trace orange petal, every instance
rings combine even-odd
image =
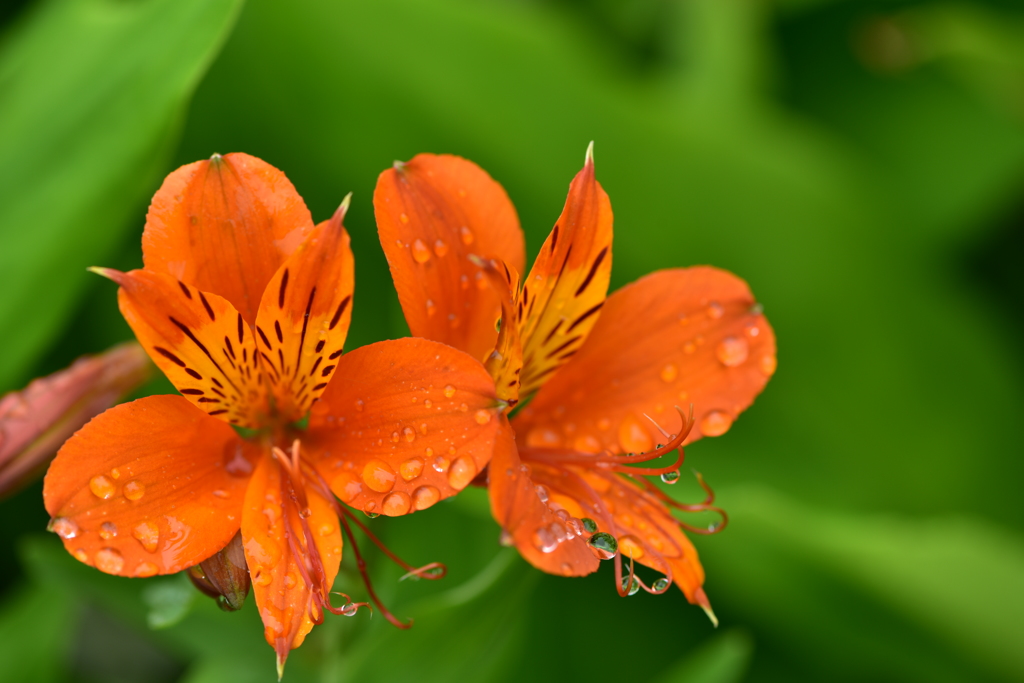
[[[408,338],[369,345],[342,356],[337,371],[339,379],[331,383],[313,408],[307,436],[302,445],[319,455],[318,468],[340,500],[358,509],[394,516],[421,510],[462,490],[487,465],[493,451],[501,405],[495,397],[493,382],[481,364],[461,351],[430,340]]]
[[[612,214],[610,200],[595,178],[591,147],[588,152],[584,168],[573,178],[563,212],[539,253],[532,269],[525,280],[518,302],[519,330],[522,341],[524,362],[520,393],[526,397],[535,391],[569,358],[579,349],[597,320],[607,292],[611,272]]]
[[[347,206],[347,200],[331,219],[318,225],[307,240],[286,261],[271,280],[263,296],[257,320],[258,345],[279,412],[287,419],[296,420],[302,417],[327,386],[341,354],[349,326],[354,282],[354,262],[348,235],[342,224]]]
[[[290,253],[301,244],[313,224],[309,211],[291,183],[282,172],[259,159],[245,154],[228,154],[183,166],[169,175],[152,200],[142,240],[143,258],[146,269],[167,274],[193,287],[220,295],[229,301],[251,325],[255,322],[258,306],[267,284]]]
[[[380,175],[374,195],[374,205],[380,238],[411,334],[449,344],[481,360],[493,349],[496,337],[495,324],[499,314],[499,297],[488,287],[479,268],[466,259],[470,255],[502,259],[521,273],[524,267],[524,242],[517,215],[503,188],[474,163],[455,156],[422,154],[405,163],[399,163]]]
[[[519,378],[523,365],[522,346],[515,317],[513,298],[519,287],[519,273],[504,263],[491,260],[484,264],[484,271],[491,285],[500,296],[501,304],[500,328],[494,350],[490,353],[485,362],[485,367],[495,382],[497,397],[512,406],[519,402]]]
[[[239,528],[246,483],[252,470],[253,447],[241,440],[227,424],[208,417],[180,396],[152,396],[114,407],[95,418],[65,443],[50,467],[44,482],[44,505],[53,519],[50,528],[62,537],[65,547],[78,559],[107,573],[125,576],[145,576],[178,572],[202,561],[225,546]]]
[[[538,487],[531,475],[535,470],[521,463],[507,420],[502,416],[502,424],[489,469],[489,491],[492,513],[503,530],[503,539],[510,539],[525,559],[537,568],[550,573],[568,576],[584,576],[597,570],[599,561],[586,545],[589,534],[583,532],[573,505],[555,489]],[[559,480],[558,476],[550,476],[546,479]],[[559,501],[569,503],[562,506]]]
[[[617,474],[569,465],[564,469],[584,482],[593,493],[580,501],[586,511],[598,524],[600,530],[612,534],[617,539],[619,552],[625,561],[632,557],[635,561],[672,577],[673,582],[682,590],[692,604],[698,602],[698,593],[704,581],[704,572],[695,549],[668,508],[654,496]],[[600,506],[595,505],[594,493],[599,497]]]
[[[647,415],[669,433],[679,430],[680,418],[672,407],[693,405],[696,423],[687,440],[723,434],[743,409],[750,405],[775,370],[775,335],[744,281],[727,272],[708,267],[658,271],[610,295],[586,345],[537,394],[513,422],[520,441],[534,447],[562,447],[591,452],[606,449],[616,453],[645,451],[666,440]],[[573,424],[573,434],[565,434],[561,426]]]
[[[214,294],[197,290],[170,276],[138,269],[125,273],[109,269],[93,269],[119,284],[119,303],[123,315],[152,359],[179,391],[204,412],[232,424],[248,427],[258,427],[261,414],[266,413],[266,400],[254,335],[242,317],[228,301]]]
[[[308,507],[303,511],[291,497],[287,478],[279,461],[265,456],[258,464],[246,493],[241,527],[245,554],[259,611],[264,624],[266,641],[277,651],[279,670],[290,650],[299,646],[314,625],[322,619],[322,604],[338,572],[342,551],[342,540],[337,516],[330,503],[310,488],[302,486]]]

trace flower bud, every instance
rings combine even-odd
[[[217,600],[219,606],[226,611],[235,611],[242,607],[251,587],[251,581],[244,554],[240,531],[232,539],[223,549],[206,560],[188,569],[188,576],[200,591]]]

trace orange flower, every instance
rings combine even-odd
[[[531,400],[503,428],[487,477],[493,513],[503,530],[503,542],[514,545],[531,564],[547,572],[577,577],[596,571],[600,559],[615,558],[617,589],[623,596],[640,587],[661,594],[673,583],[714,618],[702,587],[704,574],[695,549],[682,530],[709,533],[676,520],[670,509],[719,512],[711,496],[695,506],[676,503],[642,475],[676,481],[683,454],[670,467],[635,467],[704,436],[720,436],[755,398],[776,368],[774,334],[744,282],[726,271],[705,267],[658,271],[606,297],[611,268],[612,214],[609,198],[596,181],[591,146],[584,167],[572,181],[565,207],[521,287],[518,274],[524,267],[523,238],[514,209],[502,188],[472,162],[453,156],[420,155],[381,174],[374,197],[379,233],[412,334],[443,341],[486,361],[500,397],[512,405],[520,398]],[[665,574],[649,588],[632,575],[633,560]],[[622,555],[630,559],[629,576],[623,577]]]
[[[149,397],[116,407],[96,417],[63,446],[46,475],[44,494],[53,529],[76,558],[109,574],[136,577],[177,572],[197,564],[225,548],[239,531],[267,641],[277,650],[279,673],[287,655],[323,617],[323,610],[352,615],[359,604],[332,607],[329,596],[340,563],[347,512],[330,493],[370,514],[400,515],[427,508],[464,487],[489,461],[499,423],[492,380],[477,360],[440,343],[415,338],[381,342],[341,355],[352,311],[353,259],[343,222],[347,200],[331,219],[315,226],[302,200],[283,173],[254,157],[233,154],[183,166],[168,177],[152,201],[143,237],[144,269],[124,273],[107,269],[95,270],[118,283],[120,308],[145,350],[183,395]],[[444,454],[446,467],[424,466],[431,453]],[[298,425],[309,414],[308,428]]]

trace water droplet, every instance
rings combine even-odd
[[[362,479],[371,490],[378,492],[388,492],[393,488],[396,478],[396,474],[392,468],[385,461],[378,459],[371,459],[364,467],[362,474]]]
[[[734,367],[739,365],[747,360],[749,347],[746,340],[739,337],[730,336],[723,339],[718,346],[716,352],[718,358],[722,364],[728,367]]]
[[[155,552],[157,548],[159,540],[159,530],[156,524],[151,521],[143,521],[134,527],[132,531],[132,536],[139,541],[145,550],[149,552]]]
[[[660,375],[661,378],[664,382],[669,383],[675,381],[678,376],[678,369],[675,364],[669,363],[661,370]]]
[[[526,442],[527,446],[533,448],[558,448],[561,444],[561,438],[557,431],[549,428],[538,427],[528,431]]]
[[[150,577],[156,575],[159,571],[159,567],[151,562],[145,561],[136,566],[134,577],[142,578]]]
[[[232,476],[241,477],[248,477],[253,471],[253,466],[245,456],[244,449],[241,443],[229,444],[225,448],[225,471]]]
[[[536,485],[535,488],[536,493],[541,502],[546,504],[549,499],[549,491],[545,486],[541,485]]]
[[[87,553],[83,548],[78,548],[73,552],[73,556],[79,561],[83,563],[89,564],[89,558]]]
[[[111,477],[116,480],[120,478],[121,474],[119,469],[114,467],[111,471]]]
[[[339,474],[333,481],[331,488],[338,496],[342,501],[348,504],[352,502],[363,490],[362,482],[352,473],[346,471]]]
[[[680,478],[680,474],[678,470],[668,472],[661,474],[661,479],[664,483],[669,484],[674,484],[678,482]]]
[[[705,415],[700,424],[701,433],[705,436],[718,436],[727,432],[732,425],[733,419],[728,413],[718,410],[713,410]]]
[[[74,521],[64,517],[57,517],[49,523],[48,530],[54,532],[61,538],[65,540],[73,539],[78,536],[80,529]]]
[[[255,577],[253,579],[254,583],[259,586],[264,587],[268,586],[272,582],[273,578],[270,571],[265,571],[257,570]]]
[[[312,515],[312,511],[310,507],[303,507],[299,512],[299,517],[303,519],[307,519]]]
[[[611,421],[607,418],[601,418],[597,423],[597,428],[602,431],[606,431],[610,429],[611,425]]]
[[[456,391],[455,387],[451,385],[448,385],[444,387],[443,393],[445,397],[450,399],[455,395]]]
[[[420,239],[416,239],[411,247],[412,255],[415,261],[422,264],[427,262],[431,257],[430,252],[424,242]]]
[[[284,582],[285,588],[292,588],[296,585],[297,581],[294,573],[288,573],[285,577]]]
[[[514,545],[514,538],[512,534],[505,529],[502,529],[499,539],[499,543],[504,547],[510,547]]]
[[[696,345],[691,341],[687,341],[683,347],[684,353],[688,354],[693,354],[696,350]]]
[[[320,537],[324,537],[328,536],[334,532],[335,528],[334,524],[329,522],[325,522],[320,525],[317,531]]]
[[[669,580],[665,577],[661,577],[655,581],[652,587],[655,591],[661,592],[667,590],[670,584]]]
[[[355,407],[358,412],[362,412],[364,410],[365,406],[364,401],[360,399],[357,399],[355,403]]]
[[[383,500],[382,505],[382,513],[388,516],[400,516],[408,513],[412,505],[412,500],[408,493],[397,491],[388,494]]]
[[[429,399],[425,399],[424,402],[424,407],[428,409],[432,407],[432,401]],[[426,425],[424,424],[423,423],[422,428],[424,435],[426,432]]]
[[[435,504],[440,498],[440,492],[436,487],[428,485],[419,487],[413,491],[412,497],[413,505],[416,510],[423,510],[428,508]]]
[[[399,472],[404,481],[409,481],[418,477],[419,477],[423,470],[424,462],[420,457],[413,457],[400,464],[399,468]]]
[[[400,216],[400,220],[402,224],[408,224],[409,220],[409,218],[406,213],[401,213]]]
[[[392,433],[391,438],[392,443],[398,443],[400,440],[400,434],[396,431]]]
[[[230,497],[230,493],[227,491],[218,489],[211,492],[214,496],[222,499],[226,499]]]
[[[537,549],[544,553],[548,553],[552,552],[557,548],[558,544],[557,540],[548,528],[540,527],[533,533],[533,543]]]
[[[474,236],[471,230],[466,226],[462,226],[460,229],[460,236],[463,243],[467,245],[472,244],[474,240]]]
[[[489,410],[479,409],[475,414],[475,421],[479,424],[483,425],[489,423],[491,420],[491,414]]]
[[[449,467],[449,460],[443,456],[439,455],[433,460],[432,465],[433,468],[436,472],[443,473],[447,471]]]
[[[371,500],[366,502],[363,507],[363,511],[366,516],[372,519],[379,517],[380,513],[375,510],[377,510],[377,506],[376,502]]]
[[[745,326],[745,330],[748,336],[753,337],[757,337],[760,333],[758,326],[753,324]]]
[[[575,440],[574,445],[576,450],[585,453],[599,453],[602,449],[601,442],[595,437],[588,434],[578,436]]]
[[[406,441],[410,443],[414,441],[416,437],[415,431],[410,427],[405,427],[402,431],[404,437]]]
[[[436,306],[432,300],[428,299],[426,302],[426,310],[429,317],[432,317],[436,312]]]
[[[724,308],[721,304],[716,301],[713,301],[708,304],[707,311],[708,317],[712,319],[720,319],[724,314]]]
[[[652,438],[637,417],[632,414],[628,414],[619,425],[618,433],[619,443],[624,452],[643,452],[649,450],[652,445]]]
[[[460,276],[460,286],[462,290],[467,290],[469,287],[469,278],[465,273]]]
[[[95,554],[95,567],[101,571],[110,574],[116,574],[120,572],[124,565],[124,558],[118,550],[111,548],[102,548]]]
[[[466,456],[463,456],[456,459],[452,464],[448,476],[449,484],[457,490],[463,490],[473,479],[477,473],[477,468],[474,460]]]
[[[627,534],[619,537],[618,541],[619,547],[619,551],[623,556],[630,557],[634,559],[640,559],[646,554],[642,543],[639,539],[632,535]]]
[[[462,412],[467,412],[468,410],[468,406],[466,403],[462,403],[461,405],[460,403],[459,410]]]
[[[448,253],[449,249],[448,245],[444,242],[438,238],[434,245],[434,252],[439,258],[444,256]]]
[[[110,499],[114,494],[115,490],[115,486],[111,479],[104,475],[97,475],[91,479],[89,484],[91,492],[96,496],[104,500]]]
[[[639,591],[640,587],[638,579],[634,575],[632,578],[632,583],[630,583],[631,578],[628,574],[623,576],[621,585],[624,592],[629,596],[635,595]]]
[[[587,542],[596,556],[600,559],[605,560],[613,558],[616,554],[619,547],[616,540],[611,534],[604,532],[597,532],[590,537]]]
[[[598,527],[597,523],[593,519],[589,518],[582,518],[581,522],[584,530],[589,534],[593,534],[597,531]]]
[[[109,540],[117,536],[118,531],[116,525],[109,521],[104,521],[101,525],[98,531],[100,538],[104,540]]]
[[[763,356],[760,363],[761,369],[766,375],[773,375],[777,367],[777,358],[773,355]]]

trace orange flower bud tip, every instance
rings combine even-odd
[[[590,141],[586,152],[585,159],[585,165],[594,165],[594,141]]]
[[[702,587],[698,587],[694,593],[694,601],[703,609],[715,628],[719,627],[719,620],[712,609],[709,601]]]

